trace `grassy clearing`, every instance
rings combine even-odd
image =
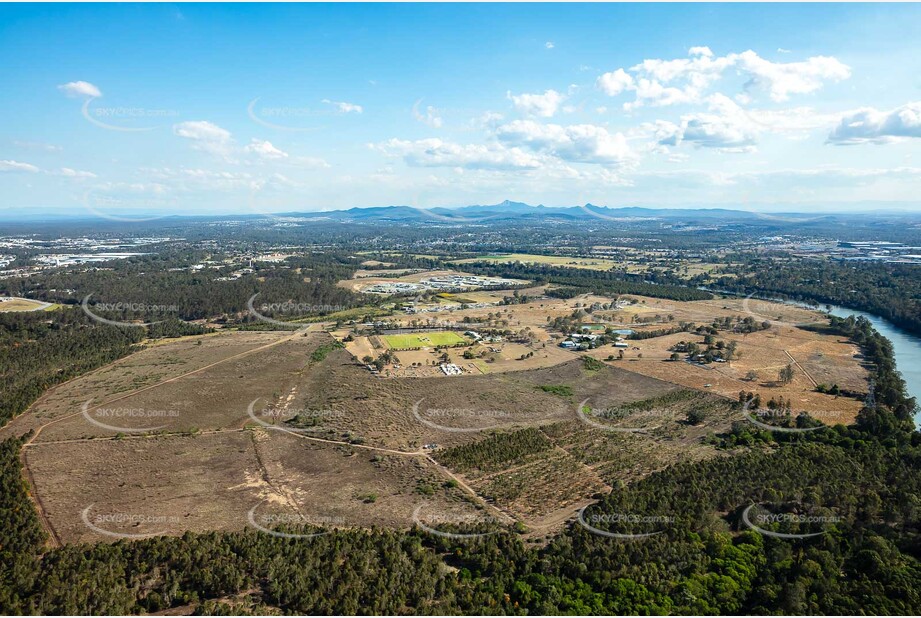
[[[437,295],[441,299],[455,303],[468,304],[473,304],[479,302],[466,296],[450,293],[443,293]]]
[[[17,298],[9,301],[0,302],[0,312],[9,312],[32,311],[37,310],[43,307],[43,302]]]
[[[346,347],[340,342],[333,342],[335,343],[323,344],[316,348],[311,354],[311,362],[322,362],[332,350]]]
[[[339,321],[346,322],[352,320],[387,316],[392,314],[391,310],[370,306],[362,306],[325,314],[293,319],[291,323],[309,323],[333,321]]]
[[[437,331],[439,332],[419,333],[414,333],[398,335],[386,335],[381,337],[389,347],[394,350],[408,350],[426,347],[454,346],[463,345],[469,343],[466,339],[456,333],[449,331]]]

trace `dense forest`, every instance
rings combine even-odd
[[[611,271],[598,271],[587,274],[575,269],[534,264],[516,263],[491,264],[487,263],[465,264],[465,270],[479,275],[527,279],[540,283],[551,283],[563,290],[560,294],[571,296],[587,293],[612,296],[623,294],[633,294],[684,301],[705,300],[713,298],[711,293],[684,285],[684,281],[669,276],[663,273],[652,273],[648,275],[634,275]]]
[[[109,363],[130,353],[145,336],[145,328],[126,328],[99,324],[77,309],[55,311],[52,315],[46,312],[0,313],[0,427],[24,410],[45,391],[52,386]]]
[[[200,251],[168,249],[161,254],[140,256],[107,262],[102,266],[54,269],[22,279],[0,280],[0,292],[63,304],[79,304],[88,296],[87,304],[103,317],[114,320],[151,322],[165,319],[198,320],[209,318],[237,319],[247,315],[247,302],[255,294],[260,294],[259,302],[272,304],[291,302],[307,308],[316,307],[318,311],[303,311],[304,315],[328,313],[334,308],[347,308],[374,302],[375,298],[357,295],[336,285],[339,280],[349,278],[358,266],[357,261],[331,252],[287,259],[283,267],[254,265],[253,273],[231,280],[219,280],[233,271],[233,267],[207,271],[190,269],[209,255]]]
[[[875,314],[917,335],[921,335],[921,280],[918,276],[918,265],[872,263],[864,262],[859,264],[812,260],[799,260],[792,262],[785,259],[751,258],[741,265],[726,270],[739,276],[723,277],[714,285],[718,288],[745,294],[755,292],[769,297],[832,304]]]

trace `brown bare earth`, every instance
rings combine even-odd
[[[45,510],[63,543],[86,542],[117,538],[121,535],[180,534],[184,531],[237,530],[253,525],[248,514],[253,508],[255,523],[273,530],[278,523],[304,523],[330,527],[411,527],[413,510],[424,503],[431,512],[477,512],[470,499],[459,489],[444,488],[444,478],[423,458],[376,454],[342,445],[331,445],[312,442],[281,432],[250,428],[197,435],[83,442],[77,445],[35,445],[27,450],[27,462],[34,473]],[[421,485],[436,488],[431,496],[419,493]]]
[[[612,405],[674,390],[673,385],[614,368],[596,375],[584,371],[580,359],[546,368],[502,374],[455,376],[444,378],[386,379],[375,378],[343,350],[330,353],[326,362],[309,373],[292,408],[328,411],[316,435],[339,436],[348,435],[370,445],[403,450],[415,450],[428,443],[451,445],[470,441],[473,430],[506,429],[554,422],[574,417],[578,397],[598,399],[599,405]],[[541,390],[539,386],[561,384],[573,387],[575,395],[571,398],[564,398]],[[432,424],[464,431],[458,432],[439,429]],[[418,403],[417,412],[422,421],[412,412]]]
[[[615,361],[624,369],[696,389],[706,389],[735,399],[741,390],[759,392],[765,401],[773,397],[791,400],[796,409],[806,411],[826,423],[851,423],[862,405],[858,399],[816,393],[815,386],[824,384],[857,393],[865,392],[868,372],[862,365],[857,346],[840,338],[814,332],[797,326],[823,322],[826,318],[815,311],[764,301],[730,298],[685,302],[636,296],[624,296],[633,303],[613,309],[593,311],[584,321],[614,328],[627,328],[642,332],[671,328],[683,321],[701,325],[723,317],[749,317],[772,324],[768,330],[747,334],[720,332],[716,339],[738,344],[738,359],[731,362],[703,365],[669,361],[672,346],[682,340],[703,343],[703,337],[686,332],[630,342],[623,361]],[[613,299],[586,294],[569,300],[541,298],[532,302],[396,318],[404,327],[423,326],[433,321],[475,330],[486,327],[510,330],[527,338],[529,343],[498,342],[472,346],[476,359],[463,359],[464,347],[445,350],[426,349],[398,353],[398,366],[388,366],[382,373],[386,377],[445,377],[438,365],[443,352],[468,375],[490,374],[543,368],[566,362],[580,354],[557,347],[562,335],[547,328],[547,318],[564,317],[592,304],[609,304]],[[376,357],[381,351],[364,337],[359,337],[348,348]],[[789,363],[795,370],[794,380],[785,386],[778,383],[778,372]],[[610,345],[586,353],[603,361],[619,352]],[[755,381],[746,379],[750,370],[759,375]],[[487,322],[464,322],[465,317]]]
[[[362,355],[378,356],[385,348],[378,336],[359,336],[344,349],[332,345],[353,332],[348,327],[328,334],[331,324],[315,324],[296,332],[228,332],[155,343],[117,362],[52,389],[0,432],[0,438],[34,432],[22,451],[31,493],[53,538],[69,544],[128,535],[243,528],[257,522],[272,530],[283,524],[408,528],[415,522],[521,521],[536,538],[565,524],[576,511],[621,482],[630,482],[679,461],[691,462],[720,455],[707,439],[744,417],[732,404],[740,390],[759,392],[764,400],[781,396],[825,422],[848,422],[859,407],[858,400],[816,393],[816,383],[833,384],[857,393],[865,389],[867,374],[852,343],[795,326],[822,318],[802,309],[730,299],[688,303],[638,297],[607,310],[595,310],[583,321],[640,331],[668,328],[682,321],[709,324],[715,317],[755,315],[771,322],[769,329],[747,334],[720,331],[716,339],[737,342],[739,357],[731,362],[703,365],[669,360],[672,346],[680,340],[702,343],[703,337],[687,332],[631,341],[621,361],[611,345],[578,354],[558,347],[561,335],[549,328],[547,318],[568,316],[593,303],[610,304],[613,299],[585,296],[567,300],[540,298],[530,303],[455,311],[449,319],[486,318],[486,324],[469,324],[470,329],[507,329],[523,340],[472,344],[475,359],[463,359],[463,347],[446,351],[464,374],[446,377],[438,366],[442,350],[397,351],[397,361],[378,376],[359,362]],[[780,386],[776,374],[789,363],[795,368],[793,382]],[[689,411],[704,412],[700,425],[687,424]],[[582,355],[601,360],[601,366],[584,363]],[[311,358],[322,345],[324,359]],[[493,440],[513,447],[492,448]]]
[[[631,342],[622,360],[612,362],[628,370],[698,389],[706,389],[733,399],[741,390],[760,393],[764,400],[781,397],[791,400],[795,409],[808,411],[812,416],[829,424],[853,422],[862,404],[856,399],[817,393],[814,387],[821,382],[830,385],[836,383],[841,387],[859,392],[866,390],[867,370],[859,365],[859,349],[853,344],[837,338],[820,335],[791,326],[779,325],[768,330],[749,334],[720,333],[717,339],[737,342],[739,358],[728,363],[695,364],[682,360],[673,362],[668,360],[672,353],[669,348],[680,341],[693,341],[702,345],[704,338],[687,332]],[[785,386],[778,381],[779,370],[792,363],[795,371],[793,381]],[[618,352],[613,347],[605,347],[587,352],[595,358],[604,359]],[[749,371],[756,371],[757,379],[749,381],[746,377]]]
[[[294,337],[290,332],[226,332],[200,337],[192,337],[166,343],[146,346],[143,350],[104,367],[50,389],[31,406],[28,413],[21,415],[0,430],[0,439],[15,435],[20,435],[66,416],[80,415],[82,404],[88,401],[93,405],[114,401],[122,397],[134,396],[146,388],[157,388],[183,376],[188,376],[229,359],[242,359],[261,350],[267,350]],[[89,431],[94,426],[85,422],[85,430]],[[125,407],[113,403],[112,407]]]

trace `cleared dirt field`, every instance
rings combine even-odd
[[[385,269],[387,268],[381,269],[366,268],[356,270],[351,279],[383,278],[392,277],[399,277],[409,273],[414,272],[414,269]]]
[[[382,266],[386,267],[393,266],[393,264],[388,262],[384,262],[375,260],[366,260],[362,262],[361,261],[361,265],[367,267],[378,267]]]
[[[257,398],[267,399],[294,386],[299,373],[307,364],[310,353],[323,342],[329,342],[327,335],[317,334],[278,337],[267,342],[273,345],[250,348],[247,354],[226,356],[223,360],[194,373],[188,369],[173,376],[156,373],[146,375],[143,382],[132,382],[132,391],[109,393],[103,389],[83,390],[97,385],[80,385],[80,390],[72,390],[60,409],[67,417],[45,427],[34,440],[38,442],[139,433],[150,431],[181,432],[242,427],[248,420],[247,403]],[[46,410],[46,403],[34,407],[37,415]]]
[[[623,297],[639,301],[614,311],[604,311],[599,314],[618,324],[631,326],[641,322],[660,323],[667,321],[667,316],[671,315],[675,323],[683,321],[707,324],[717,317],[752,316],[758,321],[767,320],[773,321],[778,320],[793,324],[820,321],[825,319],[819,313],[797,307],[772,302],[734,298],[717,298],[710,300],[685,302],[630,295]],[[658,315],[662,320],[655,320]]]
[[[576,404],[584,398],[598,399],[599,405],[613,405],[671,391],[675,386],[613,367],[594,373],[585,371],[578,360],[548,368],[499,374],[462,376],[447,378],[381,379],[356,364],[345,351],[337,350],[320,366],[310,371],[291,405],[291,409],[328,410],[323,423],[312,436],[361,439],[365,445],[413,452],[429,442],[447,446],[465,443],[476,438],[479,430],[506,429],[544,424],[575,418]],[[562,397],[540,390],[540,385],[569,385],[573,390],[573,397]]]
[[[238,530],[259,525],[272,530],[280,524],[309,524],[327,527],[411,527],[413,511],[424,503],[432,513],[466,513],[473,517],[478,511],[461,489],[445,487],[445,477],[423,457],[405,457],[362,451],[348,446],[314,443],[286,433],[258,429],[231,431],[199,435],[83,442],[76,444],[46,444],[29,447],[25,456],[36,481],[36,491],[60,540],[65,543],[113,540],[121,535],[180,534],[185,531]]]
[[[290,332],[234,332],[179,339],[148,346],[138,352],[90,373],[52,388],[31,406],[27,412],[17,417],[0,430],[0,439],[13,435],[21,435],[32,429],[37,429],[49,422],[70,415],[80,415],[82,405],[90,400],[97,405],[136,393],[143,388],[161,388],[156,385],[196,371],[207,371],[206,367],[235,358],[245,358],[261,349],[267,351],[287,340],[296,339]],[[78,431],[95,431],[89,422],[81,421]],[[55,424],[42,431],[51,431]],[[111,407],[126,407],[114,403]],[[169,406],[160,409],[173,409]]]
[[[178,534],[185,530],[238,529],[247,526],[252,509],[257,508],[258,521],[353,526],[411,527],[415,511],[423,505],[428,523],[533,516],[546,512],[541,505],[551,488],[531,495],[492,478],[488,495],[502,510],[491,508],[464,480],[429,458],[446,446],[467,444],[489,433],[576,419],[578,398],[590,398],[602,405],[619,405],[653,393],[669,393],[674,386],[614,368],[588,372],[580,360],[540,370],[464,378],[462,389],[454,379],[379,379],[357,364],[344,349],[332,349],[323,361],[309,361],[312,350],[333,340],[324,333],[238,333],[210,337],[200,345],[187,340],[151,347],[109,367],[62,386],[15,422],[41,429],[22,450],[33,494],[57,541],[66,543],[159,533]],[[161,433],[121,432],[99,428],[72,409],[87,397],[114,401],[126,410],[178,409],[179,417]],[[571,498],[559,500],[568,506],[604,484],[560,451],[561,465],[540,474]],[[573,393],[564,397],[539,388],[566,385]],[[149,423],[149,417],[118,417],[119,423]],[[202,350],[209,347],[224,360],[215,360]],[[569,474],[574,464],[581,472]]]
[[[690,387],[710,391],[733,398],[742,390],[760,393],[764,401],[781,397],[792,400],[795,409],[808,411],[816,418],[830,424],[852,422],[862,404],[856,399],[823,394],[815,391],[816,383],[837,384],[842,388],[860,392],[866,392],[867,370],[860,365],[858,347],[840,338],[821,335],[790,326],[781,325],[767,330],[745,335],[721,332],[715,339],[737,343],[740,357],[728,363],[695,364],[684,360],[670,361],[671,347],[680,341],[693,341],[703,346],[703,337],[686,332],[642,340],[628,340],[630,348],[625,351],[624,359],[612,362],[625,369]],[[606,346],[586,352],[602,361],[618,353],[617,349]],[[792,383],[781,385],[778,380],[779,371],[790,363],[795,368]],[[759,376],[754,380],[746,379],[751,370]]]
[[[569,316],[581,305],[612,302],[606,298],[583,296],[461,312],[486,318],[487,324],[470,324],[471,329],[499,328],[531,333],[532,344],[501,342],[471,346],[478,359],[462,359],[464,348],[448,349],[449,357],[466,371],[464,376],[442,376],[433,350],[397,351],[402,373],[388,379],[370,373],[352,354],[377,355],[386,348],[379,337],[357,338],[347,350],[329,346],[334,340],[319,323],[301,332],[230,332],[160,343],[52,390],[0,433],[0,437],[39,430],[23,453],[38,504],[62,542],[105,540],[115,534],[180,533],[185,530],[240,529],[251,525],[250,515],[263,523],[315,523],[324,525],[410,527],[420,506],[427,521],[475,521],[492,515],[521,520],[538,536],[562,526],[574,511],[622,481],[630,482],[677,461],[695,461],[719,455],[704,439],[743,417],[730,403],[741,390],[759,392],[764,401],[781,396],[825,422],[847,422],[859,406],[857,400],[815,393],[817,381],[860,392],[867,380],[854,344],[782,323],[748,335],[720,332],[715,339],[737,342],[739,359],[705,366],[668,360],[677,340],[703,342],[703,337],[686,332],[631,342],[622,361],[606,361],[618,351],[610,345],[586,353],[603,362],[599,369],[559,346],[547,327],[547,316]],[[639,302],[609,313],[594,311],[591,320],[641,331],[685,321],[708,324],[718,316],[746,316],[740,299],[685,303],[636,297]],[[806,322],[819,318],[813,312],[771,305],[757,308],[767,319]],[[525,445],[481,449],[477,444],[527,431]],[[788,386],[775,384],[779,369],[793,363],[794,379]],[[91,419],[126,428],[120,433],[87,420],[81,409],[88,400]],[[704,410],[704,422],[691,426],[685,421],[690,410]],[[140,431],[166,419],[160,434]],[[329,349],[322,360],[310,358],[319,345]],[[132,411],[177,412],[152,418]]]

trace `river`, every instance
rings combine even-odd
[[[921,338],[913,335],[882,318],[866,312],[841,307],[833,306],[830,312],[834,316],[845,318],[851,315],[862,316],[868,319],[876,330],[892,342],[895,356],[896,366],[905,381],[909,393],[921,404]],[[915,427],[921,426],[921,409],[915,415]]]

